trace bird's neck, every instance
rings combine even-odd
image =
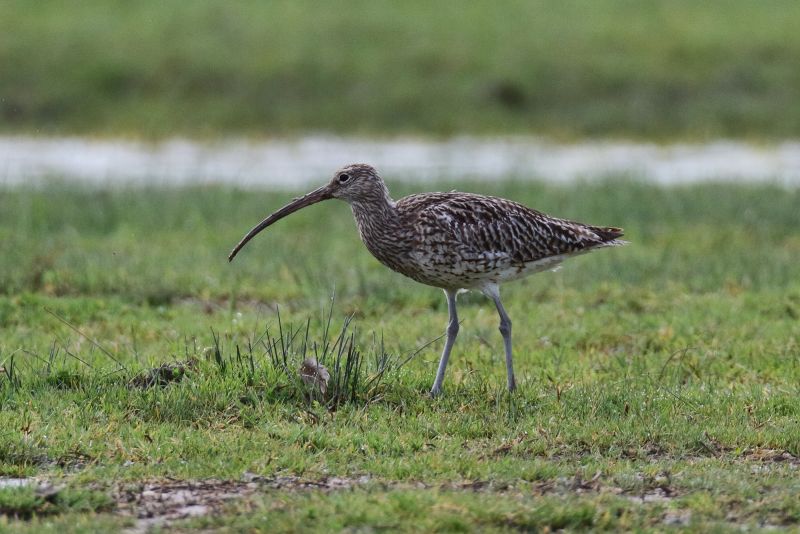
[[[408,250],[408,237],[405,232],[401,232],[402,226],[396,205],[389,195],[387,190],[381,195],[374,195],[368,198],[362,198],[350,204],[356,221],[361,239],[371,253],[381,262],[394,270],[402,272],[402,264],[398,262]]]
[[[365,228],[383,229],[396,223],[397,215],[396,206],[387,189],[384,187],[369,194],[351,202],[351,208],[362,235]]]

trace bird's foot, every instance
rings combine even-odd
[[[442,391],[440,387],[435,387],[430,390],[429,395],[430,397],[435,398],[441,395]]]
[[[515,378],[512,376],[508,381],[508,390],[509,392],[513,392],[515,391],[517,387]]]

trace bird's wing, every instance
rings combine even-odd
[[[621,230],[613,228],[600,228],[562,219],[554,218],[510,200],[466,193],[434,193],[407,197],[398,202],[398,208],[411,215],[421,247],[426,245],[457,247],[463,260],[505,260],[511,265],[535,261],[552,256],[573,253],[603,245],[621,235]]]

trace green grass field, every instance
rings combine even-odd
[[[0,488],[0,530],[68,532],[118,528],[134,521],[120,514],[120,492],[144,482],[165,487],[188,481],[238,483],[243,497],[213,506],[214,513],[171,526],[280,531],[383,530],[425,531],[656,528],[734,530],[742,523],[755,529],[800,524],[800,408],[797,402],[800,379],[800,236],[796,227],[800,190],[760,185],[701,185],[667,188],[613,180],[569,186],[524,183],[437,185],[506,196],[557,215],[625,228],[632,245],[576,258],[554,273],[544,273],[504,287],[504,300],[513,321],[519,391],[511,397],[505,392],[502,345],[492,304],[476,293],[460,296],[462,325],[441,399],[427,398],[442,341],[416,351],[443,333],[448,314],[441,291],[412,283],[380,266],[360,244],[347,206],[332,202],[300,212],[262,234],[230,265],[225,255],[247,229],[291,195],[211,187],[180,189],[83,189],[62,184],[0,191],[0,477],[40,477],[65,487],[52,498],[27,490]],[[361,373],[352,373],[336,401],[306,394],[294,374],[304,351],[323,351],[352,315],[342,357],[329,350],[325,365],[361,361]],[[182,370],[156,376],[147,372],[167,362],[186,362]]]
[[[0,130],[12,133],[214,137],[217,133],[266,136],[325,131],[350,134],[405,134],[440,135],[534,133],[569,139],[588,135],[659,139],[716,138],[780,139],[800,136],[799,3],[791,0],[694,2],[689,0],[634,2],[626,0],[567,1],[447,2],[364,0],[321,4],[307,0],[270,2],[138,2],[93,0],[68,6],[61,2],[12,0],[0,4],[0,126]]]

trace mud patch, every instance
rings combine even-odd
[[[329,491],[348,489],[364,484],[369,481],[369,477],[351,478],[333,477],[316,480],[308,480],[292,476],[264,477],[245,472],[241,481],[206,480],[194,481],[159,480],[119,486],[111,495],[117,504],[116,512],[121,516],[135,518],[134,526],[126,532],[131,533],[145,533],[154,528],[167,526],[175,521],[208,515],[217,512],[233,501],[239,501],[267,491],[301,491],[306,490]]]
[[[114,502],[113,513],[133,521],[128,533],[145,533],[157,528],[169,528],[174,522],[219,513],[234,503],[244,504],[267,495],[291,492],[326,492],[370,488],[383,492],[411,490],[454,492],[468,492],[536,496],[613,495],[639,506],[667,505],[687,493],[674,485],[670,474],[647,475],[639,472],[628,485],[597,470],[594,474],[580,472],[571,477],[562,477],[534,482],[483,480],[470,480],[436,483],[374,479],[369,476],[351,477],[328,477],[310,479],[293,476],[263,476],[247,472],[238,480],[219,480],[215,479],[188,481],[161,479],[118,485],[108,493]],[[779,463],[793,465],[798,459],[789,452],[769,449],[754,449],[743,452],[739,459],[751,461],[755,466],[772,465]],[[668,507],[664,512],[663,525],[686,526],[691,520],[691,511]],[[34,479],[0,478],[0,487],[42,486],[41,490],[48,494],[50,485]]]
[[[748,449],[742,454],[742,458],[751,462],[774,463],[782,463],[790,465],[794,467],[800,467],[800,458],[787,451],[775,449],[762,448]]]
[[[256,492],[259,487],[257,483],[247,483],[213,480],[188,482],[170,481],[147,482],[119,487],[112,496],[117,503],[117,514],[135,518],[134,526],[128,532],[147,532],[153,528],[165,525],[178,520],[207,515],[219,509],[232,500],[246,497]]]
[[[245,501],[249,498],[271,492],[334,491],[348,490],[367,485],[373,481],[369,476],[355,477],[329,477],[313,480],[292,476],[265,477],[246,472],[240,481],[207,480],[195,481],[160,480],[119,486],[112,496],[117,504],[116,513],[136,520],[129,533],[144,533],[154,528],[167,526],[176,521],[209,515],[218,512],[231,503]],[[556,495],[604,493],[618,495],[638,504],[661,503],[667,502],[678,496],[676,491],[664,485],[634,493],[604,482],[599,472],[587,480],[579,476],[516,486],[512,483],[480,480],[438,484],[428,484],[420,482],[375,481],[382,491],[409,490],[467,491],[491,493],[511,493],[522,492],[535,495]]]

